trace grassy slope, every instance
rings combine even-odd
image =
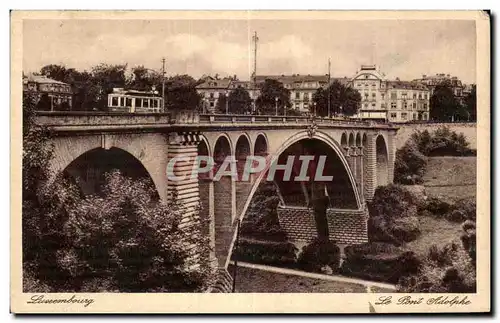
[[[431,196],[439,197],[450,202],[463,198],[476,196],[476,157],[433,157],[429,159],[427,171],[424,177],[424,184],[426,189],[426,193]],[[421,235],[415,240],[407,244],[406,247],[420,255],[427,253],[430,246],[434,244],[442,246],[460,237],[461,231],[461,224],[451,222],[445,219],[441,219],[430,217],[422,217],[420,220]]]
[[[462,198],[471,197],[476,197],[476,157],[433,157],[429,159],[427,171],[424,177],[424,184],[428,195],[442,198],[448,201],[452,202]]]
[[[290,293],[366,293],[366,288],[361,285],[346,283],[320,280],[304,277],[286,275],[248,268],[238,267],[236,275],[236,292],[243,293],[281,293],[285,292]],[[233,274],[234,267],[231,266],[228,271]]]

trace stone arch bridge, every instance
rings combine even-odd
[[[234,161],[240,179],[247,156],[267,156],[271,163],[285,164],[288,156],[309,155],[326,155],[324,174],[334,176],[324,183],[283,181],[283,172],[277,171],[274,180],[280,200],[278,208],[279,221],[292,242],[306,242],[318,235],[310,200],[328,194],[327,219],[330,238],[343,245],[367,242],[367,215],[365,202],[372,199],[376,187],[393,182],[397,129],[391,125],[366,122],[299,117],[231,115],[198,115],[194,113],[162,114],[139,114],[64,112],[40,112],[37,116],[37,123],[48,127],[53,131],[54,157],[50,164],[54,174],[64,172],[74,178],[85,195],[95,192],[105,171],[117,167],[129,176],[149,176],[155,185],[160,199],[167,201],[174,195],[185,210],[186,222],[197,212],[202,212],[212,220],[206,231],[210,236],[213,260],[223,272],[227,268],[236,235],[236,223],[243,218],[260,183],[266,180],[265,173],[255,174],[245,181],[225,176],[216,181],[210,176],[187,177],[180,181],[171,181],[166,172],[169,161],[181,155],[190,157],[174,164],[174,174],[190,174],[198,154],[213,157],[217,166],[228,156],[236,156]]]

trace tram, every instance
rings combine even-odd
[[[139,112],[154,112],[158,113],[163,111],[163,99],[156,90],[148,91],[128,90],[121,88],[114,88],[112,93],[108,94],[108,110],[114,112],[128,112],[132,113]]]

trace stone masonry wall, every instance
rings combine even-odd
[[[367,223],[367,218],[364,211],[358,210],[344,210],[330,209],[326,211],[330,236],[330,240],[334,241],[338,244],[344,244],[348,245],[368,242]],[[280,225],[287,234],[288,238],[294,242],[309,242],[313,240],[317,237],[317,230],[312,209],[302,208],[278,207],[277,211]]]

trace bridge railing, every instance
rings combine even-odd
[[[137,113],[119,112],[74,111],[66,112],[61,111],[53,112],[47,112],[37,112],[37,118],[39,123],[47,125],[83,125],[136,125],[140,124],[145,125],[160,125],[167,126],[174,123],[183,123],[186,121],[176,121],[174,116],[170,113],[149,113],[141,112]],[[220,114],[199,114],[195,121],[187,121],[204,125],[215,124],[236,124],[289,125],[308,125],[313,122],[319,125],[370,127],[375,127],[379,128],[392,127],[392,124],[367,121],[333,118],[326,118],[316,117],[313,119],[307,116],[286,116],[264,115],[244,115],[236,114],[232,115]]]

